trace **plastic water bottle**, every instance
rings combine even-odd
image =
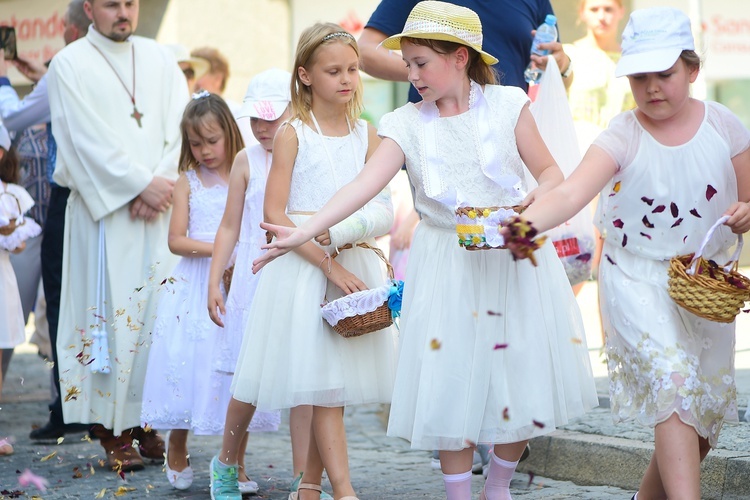
[[[548,55],[550,51],[539,49],[539,44],[552,42],[557,40],[558,35],[556,27],[556,17],[550,14],[545,17],[545,22],[537,28],[535,36],[532,42],[531,53],[542,56]],[[533,66],[530,62],[524,73],[525,80],[529,83],[538,83],[543,73],[542,69]]]

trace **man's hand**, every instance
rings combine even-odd
[[[175,184],[175,182],[166,178],[155,175],[150,183],[143,192],[141,192],[137,199],[141,199],[146,204],[153,209],[159,212],[165,212],[171,205],[172,192]]]
[[[132,201],[130,205],[130,215],[133,220],[137,219],[141,219],[150,222],[154,220],[160,212],[154,209],[145,203],[140,196]]]
[[[18,58],[12,62],[17,69],[17,70],[30,80],[36,83],[46,74],[47,68],[44,64],[28,60]]]

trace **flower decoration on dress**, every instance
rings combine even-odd
[[[537,229],[533,227],[531,223],[520,216],[514,216],[507,219],[503,224],[504,232],[506,236],[506,240],[510,248],[515,259],[522,259],[527,258],[531,261],[532,265],[537,266],[533,252],[542,246],[546,240],[546,236],[536,237],[538,233]]]
[[[388,306],[391,311],[392,317],[395,318],[400,317],[402,304],[404,282],[400,280],[393,280],[390,287],[389,291],[388,300]]]
[[[197,92],[192,95],[192,100],[197,100],[208,97],[211,95],[209,91],[204,90],[200,90],[202,91]]]

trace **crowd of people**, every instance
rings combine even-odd
[[[8,62],[0,58],[0,300],[5,306],[0,321],[0,386],[14,347],[25,341],[24,326],[34,309],[41,352],[54,361],[49,421],[29,434],[37,442],[87,430],[105,449],[108,466],[118,472],[143,470],[145,459],[164,459],[167,481],[180,491],[207,479],[213,500],[236,500],[260,490],[244,460],[254,431],[278,431],[283,410],[289,412],[291,455],[290,500],[356,500],[356,478],[351,478],[343,416],[346,405],[390,403],[388,434],[436,455],[448,500],[470,500],[472,472],[486,472],[482,500],[511,499],[510,480],[530,441],[578,418],[598,404],[580,312],[555,248],[531,237],[565,222],[601,193],[595,222],[604,240],[599,282],[614,419],[638,420],[654,429],[655,451],[634,499],[700,499],[700,463],[716,443],[722,423],[737,419],[732,325],[707,321],[679,307],[666,293],[669,259],[695,251],[717,218],[723,223],[705,256],[723,263],[736,236],[750,229],[750,133],[725,106],[690,98],[689,89],[701,69],[687,15],[674,8],[634,10],[619,42],[617,26],[626,13],[620,0],[581,0],[579,15],[588,28],[586,37],[567,46],[556,40],[542,45],[561,72],[582,135],[588,152],[567,180],[546,146],[531,113],[523,72],[529,62],[546,70],[547,58],[529,54],[534,30],[553,9],[547,0],[502,2],[381,1],[359,39],[334,23],[316,23],[301,32],[291,73],[274,67],[253,77],[241,105],[222,98],[230,64],[217,49],[165,46],[137,35],[138,0],[71,0],[64,18],[66,46],[46,66],[21,60],[13,64],[37,85],[21,100],[7,78]],[[400,324],[353,337],[338,335],[321,315],[321,304],[389,283],[376,239],[391,232],[391,257],[404,284]],[[374,77],[411,83],[410,102],[383,116],[377,128],[363,119],[362,68]],[[190,434],[223,436],[207,478],[195,478],[188,445]],[[457,244],[457,207],[485,225],[462,224]],[[0,456],[13,453],[12,442],[0,439]],[[397,210],[388,184],[399,177]],[[332,496],[321,489],[324,472],[331,484]],[[526,190],[525,171],[539,184]]]

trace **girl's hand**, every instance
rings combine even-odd
[[[363,291],[368,289],[366,285],[358,278],[339,264],[333,261],[330,273],[326,273],[327,278],[347,295],[359,291]]]
[[[315,241],[322,246],[326,247],[327,246],[331,245],[331,241],[330,232],[331,231],[327,230],[325,232],[315,237]]]
[[[275,239],[269,243],[261,246],[268,251],[253,261],[252,272],[255,274],[267,264],[276,258],[296,248],[310,240],[310,237],[304,234],[300,228],[283,226],[263,222],[259,225],[264,230],[269,231],[275,235]]]
[[[725,224],[736,234],[741,234],[750,230],[750,204],[743,202],[738,202],[729,207],[729,209],[724,213],[730,217]]]
[[[224,324],[221,318],[226,314],[225,306],[223,296],[218,285],[209,285],[208,294],[208,312],[211,319],[218,326],[223,328]]]
[[[545,183],[540,185],[535,188],[530,192],[528,194],[521,203],[522,207],[527,207],[540,198],[546,193],[554,188],[548,184],[550,183]]]
[[[11,253],[16,254],[18,254],[25,250],[26,246],[26,242],[24,241],[17,247],[11,251]]]

